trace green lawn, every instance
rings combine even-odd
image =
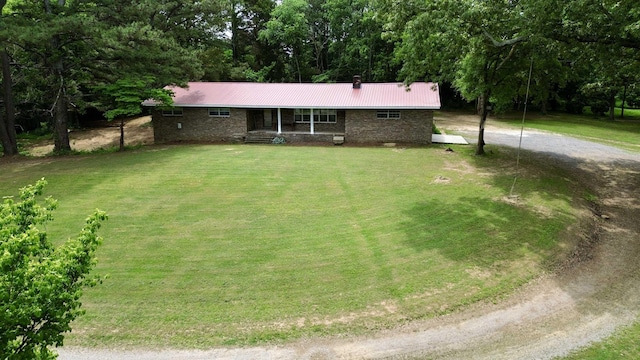
[[[131,152],[29,160],[1,165],[0,195],[16,195],[17,188],[45,176],[49,183],[45,193],[59,200],[60,205],[47,229],[52,239],[70,238],[81,228],[84,219],[96,206],[108,212],[110,219],[100,231],[105,240],[99,251],[98,273],[108,276],[101,285],[84,293],[86,315],[73,324],[74,331],[64,344],[94,346],[205,347],[273,342],[313,335],[359,334],[457,310],[477,301],[495,301],[543,272],[567,249],[566,227],[577,220],[576,200],[587,193],[557,169],[524,163],[517,189],[522,198],[518,205],[503,200],[510,190],[515,162],[511,153],[497,149],[489,157],[474,157],[472,147],[455,147],[456,153],[445,153],[441,147],[398,149],[380,148],[217,145],[189,145],[142,148]]]
[[[604,118],[594,118],[593,116],[579,115],[575,115],[560,113],[543,116],[535,114],[528,115],[525,121],[525,127],[528,128],[550,131],[561,134],[582,138],[632,151],[640,151],[640,117],[632,117],[633,110],[625,109],[625,121],[617,120],[612,122]],[[505,115],[496,121],[520,127],[522,121],[521,114],[519,115]]]
[[[582,350],[573,352],[570,356],[564,357],[565,360],[605,360],[628,359],[640,359],[640,322],[634,325],[620,330],[610,338]]]
[[[624,111],[624,118],[620,120],[640,120],[640,109],[630,108],[625,108]],[[620,117],[622,114],[622,109],[618,107],[616,108],[615,109],[615,115],[616,119],[620,119]]]

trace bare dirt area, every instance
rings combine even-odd
[[[91,151],[99,149],[119,146],[120,131],[118,122],[113,122],[107,127],[94,128],[70,131],[69,135],[71,148],[76,151]],[[129,146],[138,145],[146,145],[153,144],[153,129],[150,124],[151,120],[151,116],[145,116],[125,121],[125,145]],[[44,156],[52,152],[54,148],[53,140],[45,142],[39,143],[31,147],[28,151],[31,156]]]
[[[596,199],[590,211],[590,222],[592,226],[565,265],[555,273],[535,280],[508,298],[496,304],[479,304],[461,312],[423,321],[416,321],[395,329],[381,332],[372,336],[334,339],[308,339],[284,345],[270,347],[213,349],[209,350],[136,350],[65,348],[59,349],[60,359],[305,359],[313,360],[330,359],[551,359],[604,338],[620,327],[637,321],[640,308],[640,196],[640,155],[556,134],[526,131],[522,143],[525,155],[536,161],[560,167],[570,172],[593,191]],[[477,135],[478,117],[462,114],[447,114],[436,117],[436,125],[448,132],[462,134],[472,143]],[[486,130],[486,143],[513,147],[519,144],[520,130],[492,125],[489,120]]]

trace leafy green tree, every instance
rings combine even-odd
[[[585,78],[574,80],[582,83],[581,92],[588,100],[596,112],[605,113],[608,108],[610,120],[614,120],[614,112],[617,94],[621,93],[624,98],[624,90],[637,81],[638,65],[640,61],[640,3],[634,1],[584,0],[555,1],[549,0],[528,0],[524,1],[523,12],[531,32],[542,38],[554,41],[556,45],[575,55],[569,60],[577,69],[587,69]]]
[[[525,0],[528,21],[527,25],[537,33],[554,40],[569,44],[580,44],[585,45],[594,44],[640,50],[640,4],[636,1],[598,0],[569,0],[565,1],[545,0]],[[640,58],[640,54],[636,51],[636,59]]]
[[[395,81],[399,69],[394,59],[394,43],[386,41],[382,37],[384,23],[379,15],[382,9],[378,9],[376,2],[365,0],[327,0],[322,7],[329,24],[330,33],[327,53],[328,63],[324,76],[328,81],[350,81],[353,75],[361,75],[364,81]]]
[[[484,131],[489,109],[490,101],[498,106],[512,102],[514,94],[513,89],[521,84],[520,80],[528,70],[530,51],[525,45],[528,33],[522,28],[525,24],[519,2],[500,0],[479,1],[469,0],[435,0],[426,2],[413,1],[403,4],[391,21],[401,21],[401,23],[392,23],[388,28],[403,32],[392,36],[401,37],[402,43],[396,55],[403,60],[403,65],[400,76],[407,83],[426,78],[433,80],[450,82],[468,102],[479,98],[480,118],[477,154],[484,154]],[[389,0],[388,7],[393,8],[397,3]]]
[[[306,0],[285,0],[273,10],[271,18],[267,23],[265,29],[260,32],[260,38],[280,48],[281,53],[289,65],[290,69],[289,73],[296,75],[291,79],[296,78],[298,82],[302,82],[303,78],[303,73],[311,59],[311,53],[308,45],[309,33],[309,23],[306,15],[308,10],[309,4]]]
[[[264,81],[282,78],[283,72],[280,59],[276,51],[278,49],[259,37],[260,32],[265,29],[267,22],[271,19],[271,14],[277,3],[272,0],[227,0],[226,11],[229,21],[227,31],[231,36],[225,48],[225,41],[219,41],[217,46],[210,48],[207,54],[210,58],[216,56],[223,59],[228,66],[226,73],[215,76],[213,80],[223,79],[228,80],[247,80]],[[213,59],[213,62],[209,61],[204,64],[220,64]],[[219,66],[214,66],[213,70],[218,70]]]
[[[46,99],[39,107],[42,114],[48,114],[54,128],[55,152],[70,151],[68,132],[70,112],[81,112],[92,103],[92,89],[123,79],[132,78],[144,79],[148,75],[157,79],[152,88],[161,88],[173,84],[182,85],[191,80],[198,80],[202,74],[201,54],[208,49],[224,26],[219,0],[195,1],[147,0],[134,2],[119,0],[73,0],[22,0],[13,2],[10,11],[3,13],[0,39],[17,49],[15,57],[23,84],[20,88],[23,98]]]
[[[596,104],[591,104],[593,114],[602,115],[608,111],[609,113],[609,120],[615,120],[615,114],[616,100],[619,95],[624,98],[624,89],[637,82],[640,78],[640,61],[634,60],[637,50],[619,47],[600,45],[590,45],[585,47],[583,52],[591,54],[587,60],[591,71],[583,88],[583,94],[595,100]],[[593,111],[598,102],[602,104],[603,111]]]
[[[69,110],[83,102],[78,84],[87,78],[87,70],[83,63],[86,55],[92,53],[91,42],[86,40],[91,38],[91,32],[96,26],[86,11],[89,4],[81,1],[75,2],[43,0],[25,0],[14,4],[10,14],[3,14],[6,26],[3,36],[8,42],[23,49],[29,56],[24,58],[29,62],[23,66],[39,69],[38,74],[48,86],[46,93],[50,106],[48,111],[53,121],[55,152],[70,151],[68,132]]]
[[[268,80],[329,82],[350,81],[355,74],[361,75],[365,81],[389,81],[396,80],[399,67],[393,56],[395,43],[384,40],[381,36],[384,24],[376,2],[361,0],[285,0],[275,7],[264,29],[260,31],[259,40],[265,41],[271,46],[279,49],[281,61],[287,65],[288,70],[282,80],[272,77]],[[269,73],[275,73],[279,62],[273,62],[265,66]],[[263,74],[262,70],[255,73]]]
[[[146,77],[141,79],[132,79],[130,78],[120,79],[111,84],[105,85],[97,88],[105,97],[104,103],[109,110],[105,111],[104,116],[110,121],[119,118],[120,122],[119,126],[120,130],[120,140],[119,147],[120,151],[124,151],[124,121],[126,117],[138,115],[142,113],[142,108],[141,103],[145,100],[151,99],[156,101],[162,106],[170,106],[173,104],[172,91],[164,88],[152,88],[156,82],[153,77]]]
[[[43,179],[34,184],[20,189],[20,201],[5,200],[0,206],[0,359],[51,359],[57,357],[47,346],[62,346],[64,337],[64,333],[70,331],[70,322],[82,314],[80,298],[84,287],[96,285],[99,281],[96,277],[88,275],[95,265],[95,252],[102,239],[96,234],[102,221],[106,220],[106,214],[98,210],[86,219],[86,224],[76,239],[70,239],[60,247],[54,247],[43,228],[52,218],[52,212],[56,207],[56,201],[47,197],[42,206],[36,200],[42,193],[47,181]]]

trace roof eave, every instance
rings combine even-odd
[[[311,108],[315,109],[348,110],[382,110],[380,109],[389,110],[440,110],[440,105],[424,106],[388,106],[370,107],[364,106],[360,107],[356,106],[349,106],[345,107],[335,106],[301,106],[279,105],[244,105],[214,104],[186,104],[174,103],[174,106],[178,107],[193,108],[218,108],[220,107],[246,109],[279,109],[277,108],[286,109],[307,109]],[[144,106],[157,106],[155,105],[147,105],[143,103]]]

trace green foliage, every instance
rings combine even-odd
[[[215,0],[178,2],[174,1],[144,1],[101,0],[95,1],[79,0],[43,1],[14,1],[4,9],[0,25],[0,41],[10,55],[14,70],[16,104],[22,107],[21,112],[34,119],[52,119],[57,151],[70,149],[68,138],[68,113],[76,111],[82,113],[88,106],[95,105],[94,95],[90,90],[124,79],[130,81],[152,77],[156,80],[148,87],[158,89],[168,85],[181,85],[200,78],[203,73],[200,54],[215,43],[213,33],[223,31],[222,1]],[[131,113],[132,108],[122,112],[120,107],[110,114],[114,115]]]
[[[71,239],[57,249],[48,238],[46,232],[41,229],[52,219],[52,212],[57,206],[57,202],[48,196],[42,206],[36,200],[42,193],[47,181],[43,179],[34,184],[20,189],[20,201],[16,202],[9,197],[0,206],[0,359],[51,359],[57,357],[46,347],[62,345],[65,332],[70,331],[70,322],[82,313],[80,299],[83,287],[96,285],[97,278],[87,276],[95,264],[95,252],[102,239],[96,235],[102,221],[106,219],[106,214],[98,210],[86,220],[86,225],[76,239]]]
[[[421,4],[412,1],[413,7],[404,18],[394,18],[390,21],[401,22],[389,25],[396,33],[401,32],[402,44],[398,49],[397,55],[403,62],[401,77],[408,83],[424,79],[451,82],[466,100],[473,100],[486,93],[493,94],[498,102],[510,101],[514,91],[519,85],[521,71],[528,70],[528,61],[522,62],[529,55],[528,50],[523,44],[527,38],[522,26],[521,9],[517,4],[506,4],[502,1],[489,1],[485,2],[467,1],[438,0]],[[509,89],[509,97],[503,98],[503,88]]]
[[[264,30],[260,32],[260,39],[278,47],[284,52],[289,55],[289,73],[293,74],[298,81],[302,81],[302,72],[310,60],[311,54],[308,44],[310,26],[307,16],[309,5],[306,0],[284,0],[280,5],[273,10],[271,19],[267,22]]]
[[[627,89],[626,96],[626,106],[633,108],[640,108],[640,85],[638,84],[633,84]]]
[[[276,49],[281,55],[281,62],[286,65],[284,81],[302,81],[325,82],[350,81],[353,75],[360,74],[365,81],[391,81],[396,80],[398,69],[392,56],[394,44],[383,40],[381,36],[384,23],[380,15],[377,2],[361,0],[285,0],[272,10],[271,17],[260,32],[260,39]]]
[[[150,76],[140,79],[125,78],[117,80],[115,83],[98,87],[97,90],[106,96],[110,104],[110,109],[103,114],[110,121],[119,117],[133,116],[142,113],[141,103],[145,100],[151,99],[156,101],[162,106],[170,106],[173,104],[172,95],[172,91],[164,88],[152,88],[156,80]]]

